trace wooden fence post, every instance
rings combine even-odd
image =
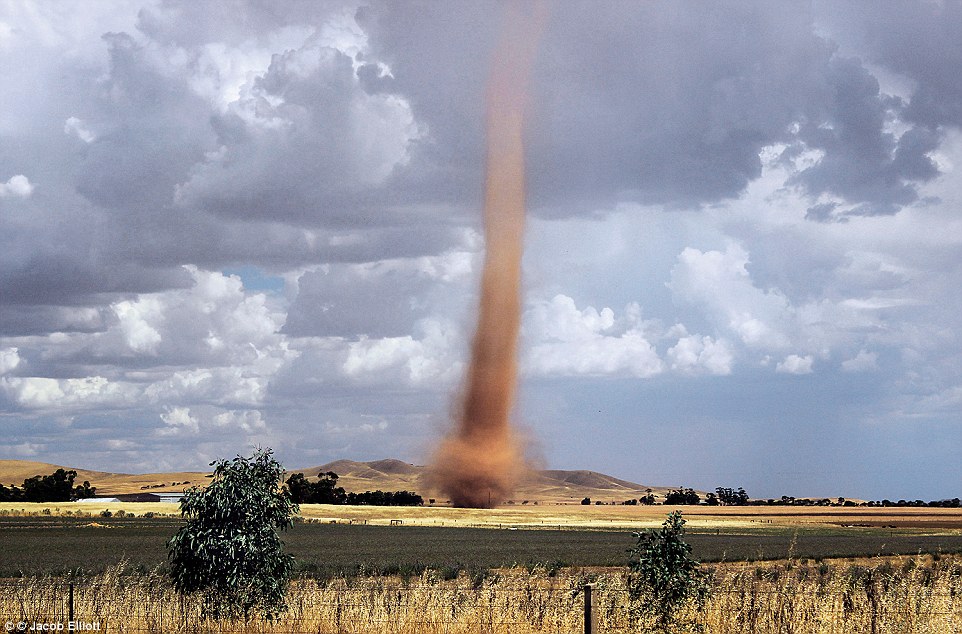
[[[597,626],[596,622],[597,618],[595,609],[594,584],[584,584],[584,634],[597,634]]]

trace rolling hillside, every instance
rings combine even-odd
[[[532,470],[523,477],[512,499],[517,505],[524,502],[557,503],[577,503],[587,496],[594,501],[618,502],[643,496],[649,487],[593,471],[577,470]],[[202,485],[209,481],[209,472],[189,472],[134,474],[103,472],[39,462],[12,460],[0,460],[0,484],[20,486],[24,479],[36,475],[53,473],[58,468],[73,469],[78,472],[77,483],[87,480],[96,487],[98,495],[111,495],[123,493],[154,492],[175,492],[194,485]],[[371,490],[395,491],[402,490],[414,491],[426,499],[435,498],[440,504],[445,501],[444,495],[430,485],[426,467],[413,465],[393,458],[367,462],[340,460],[318,466],[288,470],[288,474],[300,472],[313,479],[320,473],[332,471],[338,474],[340,485],[350,492],[361,492]],[[663,487],[650,487],[655,495],[660,497],[668,490]]]

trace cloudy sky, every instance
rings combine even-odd
[[[201,469],[211,460],[267,445],[291,468],[342,458],[427,461],[459,386],[473,324],[482,247],[483,86],[502,14],[498,3],[0,0],[0,456],[116,471]],[[574,2],[553,3],[532,74],[527,146],[529,197],[518,419],[533,458],[548,467],[594,469],[650,485],[744,486],[752,496],[811,495],[934,499],[962,494],[962,3],[954,2],[780,3]]]

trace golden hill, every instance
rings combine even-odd
[[[86,480],[97,489],[97,496],[127,493],[154,492],[178,492],[189,486],[207,484],[209,472],[188,472],[132,474],[95,471],[41,462],[14,460],[0,460],[0,484],[21,486],[25,479],[38,475],[50,475],[59,468],[78,472],[74,483],[79,484]]]
[[[646,495],[648,487],[594,471],[576,470],[532,470],[525,475],[517,487],[512,501],[516,503],[577,503],[587,496],[593,501],[618,502]],[[177,492],[194,485],[205,485],[209,480],[210,472],[189,472],[132,474],[95,471],[40,462],[13,460],[0,460],[0,484],[20,486],[24,479],[37,475],[47,475],[60,468],[77,470],[77,484],[87,480],[96,487],[98,495],[147,492]],[[427,500],[433,498],[442,504],[446,497],[429,484],[427,468],[392,459],[364,462],[339,460],[319,466],[288,470],[288,474],[299,472],[314,480],[318,474],[333,471],[339,475],[339,485],[350,492],[406,490],[416,492]],[[663,496],[668,489],[664,487],[649,487],[657,497]]]

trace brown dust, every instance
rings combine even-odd
[[[525,177],[523,131],[526,82],[543,13],[539,5],[520,7],[513,4],[506,13],[502,38],[494,58],[487,88],[487,142],[484,217],[486,251],[481,282],[478,321],[455,428],[437,450],[432,470],[433,480],[457,507],[487,508],[506,501],[523,469],[523,453],[510,420],[515,395],[517,371],[517,346],[521,307],[521,266],[525,209]]]

